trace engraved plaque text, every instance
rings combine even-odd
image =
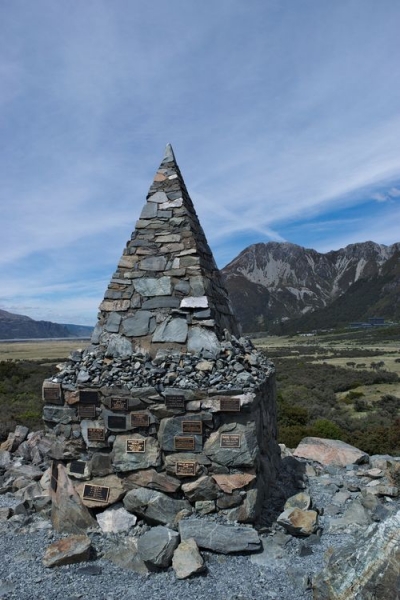
[[[202,434],[202,424],[203,424],[201,420],[195,420],[191,421],[183,421],[182,424],[182,433]]]
[[[241,435],[235,434],[221,434],[220,439],[220,447],[227,448],[240,448],[241,444]]]
[[[139,412],[135,413],[131,413],[131,427],[148,427],[150,423],[150,418],[149,414],[142,412]]]
[[[92,442],[100,441],[104,441],[105,439],[105,429],[103,428],[88,428],[87,431],[88,440]]]
[[[174,409],[184,409],[185,407],[185,397],[182,395],[175,394],[173,395],[167,395],[165,398],[165,404],[167,408]]]
[[[124,397],[112,397],[110,401],[110,406],[111,410],[120,411],[127,411],[129,406],[129,399]]]
[[[194,476],[196,473],[196,465],[197,463],[193,461],[183,461],[181,462],[177,462],[176,465],[176,473],[177,475],[186,476]]]
[[[85,484],[84,488],[83,497],[85,499],[98,502],[107,502],[109,497],[110,489],[109,487],[89,484]]]
[[[127,440],[126,441],[126,452],[129,453],[144,453],[145,451],[145,441],[147,440],[133,439],[129,439]]]
[[[175,450],[194,450],[195,448],[195,440],[194,436],[175,436],[174,439],[174,446]]]
[[[239,412],[240,410],[240,399],[238,398],[221,398],[220,401],[220,410],[224,412]]]
[[[78,416],[81,418],[87,419],[91,419],[95,418],[96,414],[96,406],[94,405],[78,405]]]

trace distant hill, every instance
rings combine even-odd
[[[236,314],[245,332],[266,331],[288,333],[305,330],[328,328],[347,325],[352,321],[360,321],[376,316],[400,321],[400,243],[387,246],[369,242],[353,244],[339,250],[323,254],[291,243],[268,242],[252,245],[244,250],[222,270],[226,286]]]
[[[59,324],[46,321],[36,321],[24,315],[15,314],[0,309],[0,340],[23,339],[54,338],[63,338],[90,337],[93,327],[67,324]]]

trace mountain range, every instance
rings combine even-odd
[[[349,245],[339,250],[322,253],[290,243],[271,242],[254,244],[246,248],[222,270],[223,275],[234,310],[245,332],[268,331],[278,333],[292,333],[296,331],[344,326],[354,321],[361,321],[377,316],[400,321],[400,242],[387,246],[368,241]]]
[[[368,241],[349,245],[339,250],[322,253],[287,242],[257,243],[246,248],[221,271],[234,311],[245,333],[268,331],[272,333],[290,333],[345,326],[352,322],[379,316],[389,320],[400,321],[400,242],[387,246]],[[90,337],[93,327],[34,320],[28,317],[0,310],[0,339],[56,338]]]
[[[26,316],[12,313],[4,310],[0,310],[0,340],[23,339],[56,338],[90,337],[93,327],[84,326],[69,324],[61,324],[45,321],[37,321]]]

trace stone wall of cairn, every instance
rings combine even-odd
[[[43,383],[43,417],[51,444],[50,457],[64,463],[78,493],[86,506],[100,509],[123,499],[128,510],[155,523],[172,523],[183,510],[201,513],[221,513],[227,520],[255,524],[276,474],[279,462],[279,448],[276,442],[275,374],[273,365],[261,354],[256,351],[248,339],[232,337],[222,342],[219,353],[213,359],[187,353],[159,351],[153,359],[148,353],[137,353],[124,360],[112,360],[92,350],[76,351],[57,376]],[[79,383],[79,375],[84,370],[90,374],[91,384]]]
[[[143,210],[105,293],[91,341],[87,349],[74,352],[58,374],[43,384],[43,417],[52,445],[50,457],[65,463],[84,505],[99,509],[123,499],[126,508],[152,522],[172,523],[182,511],[195,511],[199,513],[223,513],[228,520],[255,523],[276,473],[279,459],[276,429],[274,367],[247,339],[241,338],[223,283],[178,167],[171,147],[167,146],[166,152],[149,191]]]

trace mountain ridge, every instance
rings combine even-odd
[[[339,302],[337,318],[330,318],[330,326],[342,325],[351,320],[360,320],[377,315],[387,318],[400,318],[400,242],[388,246],[369,241],[349,245],[344,248],[323,253],[288,242],[271,242],[254,244],[246,248],[222,270],[225,283],[236,314],[245,332],[264,331],[275,328],[283,322],[292,323],[299,327],[310,328],[317,320],[316,327],[324,323],[324,312]],[[364,295],[368,296],[368,303],[363,301],[359,311],[353,304]],[[362,290],[352,298],[351,292]]]
[[[0,309],[0,340],[23,339],[58,338],[90,337],[93,327],[69,324],[60,324],[42,320],[37,321],[25,315],[13,313]]]

